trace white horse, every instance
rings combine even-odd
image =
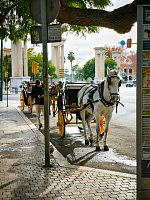
[[[80,112],[80,116],[81,118],[84,131],[85,143],[87,145],[88,145],[90,141],[91,145],[93,142],[93,135],[90,124],[92,119],[95,118],[96,120],[96,131],[97,135],[96,142],[96,151],[100,151],[101,149],[100,150],[99,140],[103,138],[104,150],[104,151],[108,151],[109,149],[106,142],[109,124],[112,116],[112,112],[116,106],[116,110],[119,102],[120,103],[119,87],[121,86],[121,79],[118,73],[119,73],[119,68],[118,70],[114,70],[110,71],[108,68],[107,72],[108,76],[107,74],[106,80],[102,81],[102,83],[98,85],[91,85],[93,84],[83,86],[79,91],[78,94],[78,105],[82,107],[82,109]],[[104,133],[100,133],[100,116],[104,116],[105,118],[105,126]],[[87,124],[90,135],[90,139],[89,140],[87,134],[86,129],[86,124]]]

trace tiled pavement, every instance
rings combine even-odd
[[[56,149],[50,157],[50,162],[51,166],[48,168],[45,167],[45,156],[44,137],[35,126],[35,125],[30,122],[15,104],[9,102],[9,107],[6,107],[6,102],[2,101],[0,104],[0,200],[27,200],[31,199],[40,200],[68,200],[66,199],[75,200],[116,200],[122,200],[126,199],[131,200],[136,200],[136,175],[126,174],[104,170],[70,165],[60,154]]]

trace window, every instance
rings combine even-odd
[[[132,69],[129,69],[129,73],[132,74]]]

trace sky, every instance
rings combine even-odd
[[[125,34],[119,34],[116,32],[110,29],[105,28],[101,28],[100,32],[99,33],[87,34],[86,38],[79,36],[75,36],[75,34],[69,34],[64,38],[66,39],[64,47],[65,47],[65,53],[64,53],[66,58],[69,52],[74,52],[75,58],[75,62],[74,60],[73,64],[78,64],[79,66],[83,66],[87,61],[95,57],[95,52],[94,48],[96,47],[113,46],[120,46],[119,42],[122,40],[127,41],[127,39],[132,38],[132,42],[136,44],[137,40],[137,24],[135,23],[130,32]],[[132,2],[134,0],[125,0],[127,1],[121,0],[112,0],[113,6],[106,8],[110,11],[114,9],[124,5]],[[134,50],[138,47],[134,44],[133,43],[132,48],[128,49],[128,51]],[[70,66],[70,62],[66,59],[65,68],[66,67]],[[126,49],[126,44],[125,47]]]
[[[119,34],[116,32],[110,29],[105,28],[101,28],[99,33],[87,34],[86,33],[86,38],[80,35],[81,36],[75,36],[75,34],[64,34],[61,36],[65,39],[64,48],[64,55],[66,59],[65,66],[65,68],[70,68],[70,62],[67,58],[69,52],[74,52],[75,58],[74,62],[73,60],[73,65],[77,64],[82,67],[89,60],[95,57],[95,52],[94,48],[96,47],[113,46],[120,46],[119,42],[122,40],[127,41],[127,39],[132,38],[132,42],[135,43],[137,42],[137,27],[136,23],[135,23],[130,32],[125,34]],[[110,11],[115,9],[128,3],[130,3],[134,0],[125,0],[127,1],[121,0],[112,0],[113,6],[106,8]],[[48,47],[48,56],[50,60],[51,58],[51,45],[49,42]],[[38,45],[34,50],[38,52],[42,52],[42,45]],[[10,41],[4,42],[4,47],[10,48],[10,42],[8,42]],[[136,44],[132,44],[132,48],[128,49],[128,51],[136,50]],[[32,46],[30,41],[29,43],[28,41],[28,48]],[[126,49],[126,44],[125,47]]]

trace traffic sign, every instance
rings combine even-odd
[[[125,41],[123,40],[119,43],[123,46],[125,45]]]
[[[57,16],[59,12],[60,6],[60,1],[58,0],[47,0],[46,3],[47,4],[46,7],[47,20],[47,24],[52,22]],[[41,0],[31,0],[30,3],[30,12],[31,16],[37,23],[41,24]]]

